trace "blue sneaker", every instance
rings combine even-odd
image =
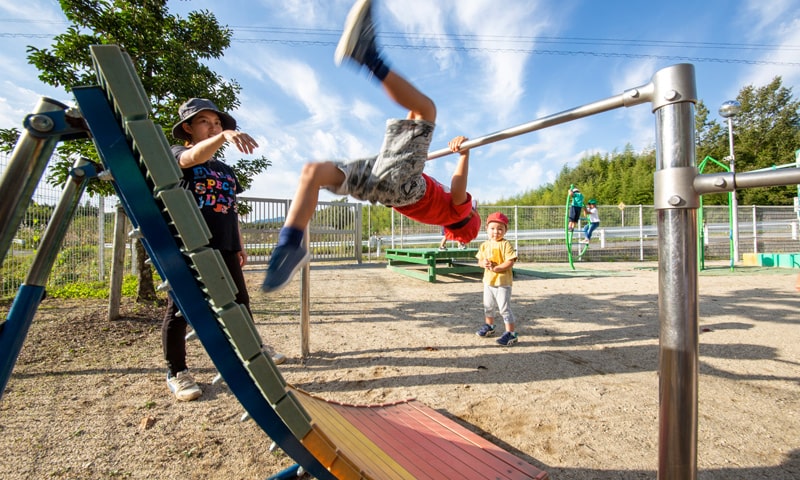
[[[281,245],[275,248],[271,256],[266,277],[262,285],[262,291],[267,293],[279,290],[287,285],[291,280],[298,269],[306,264],[310,258],[310,253],[300,246]]]
[[[514,332],[510,332],[506,331],[497,341],[498,344],[502,346],[511,346],[518,342],[518,335]]]
[[[335,51],[334,59],[337,66],[341,64],[347,56],[360,65],[364,65],[368,59],[377,56],[377,47],[375,41],[375,31],[371,13],[371,0],[359,0],[352,7],[346,20],[342,35]]]
[[[495,331],[495,327],[494,325],[484,324],[476,333],[476,335],[483,337],[489,337],[494,335]]]

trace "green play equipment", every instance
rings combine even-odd
[[[698,258],[699,271],[705,270],[704,261],[705,224],[703,208],[703,197],[701,194],[700,199],[700,204],[697,214],[698,238],[697,242]],[[733,215],[738,212],[733,212],[732,201],[733,192],[728,192],[729,222],[730,261],[730,268],[733,272],[735,263],[734,253],[733,230]],[[706,156],[698,166],[698,172],[702,174],[709,161],[721,167],[726,172],[730,172],[730,167],[710,156]]]

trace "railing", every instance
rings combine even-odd
[[[654,207],[650,205],[625,206],[624,211],[616,206],[602,206],[598,207],[601,222],[600,227],[594,232],[591,246],[582,260],[595,261],[648,261],[657,259],[658,237]],[[509,230],[506,237],[514,243],[522,262],[566,262],[564,220],[565,210],[563,206],[479,206],[478,210],[483,218],[493,211],[501,211],[509,217]],[[797,214],[792,206],[772,206],[740,205],[738,210],[740,254],[749,253],[791,253],[800,251],[800,227]],[[395,213],[387,235],[372,236],[366,244],[370,256],[379,254],[381,249],[437,246],[442,238],[441,229],[411,221]],[[705,258],[710,260],[729,259],[731,235],[728,206],[703,206],[705,223],[702,233]],[[575,240],[582,239],[582,223],[576,228]],[[486,239],[485,231],[480,233],[474,245]],[[371,206],[371,209],[387,208]]]
[[[313,261],[354,261],[362,263],[362,234],[361,205],[356,203],[336,202],[319,202],[310,226],[310,245]],[[250,264],[266,264],[277,241],[279,231],[282,226],[291,202],[287,200],[240,197],[240,200],[247,203],[251,211],[241,219],[241,232]]]

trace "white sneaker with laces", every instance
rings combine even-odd
[[[187,369],[177,373],[175,376],[170,376],[168,371],[167,383],[170,390],[179,401],[189,401],[197,399],[202,395],[202,391],[193,378]]]

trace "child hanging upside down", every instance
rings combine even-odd
[[[399,105],[409,110],[406,119],[391,119],[387,121],[383,144],[377,156],[344,162],[325,161],[305,164],[299,185],[272,255],[262,289],[266,292],[276,291],[288,284],[297,270],[309,260],[311,254],[301,246],[303,234],[315,211],[320,187],[335,193],[389,206],[409,218],[427,224],[443,226],[446,239],[466,244],[476,238],[481,226],[481,221],[467,188],[469,152],[460,148],[467,138],[459,135],[449,142],[449,148],[460,155],[449,189],[423,172],[435,124],[436,110],[434,102],[387,65],[381,56],[375,41],[375,29],[372,21],[370,0],[358,0],[349,13],[343,33],[336,50],[335,60],[338,65],[345,58],[366,69],[379,80],[387,95]]]

